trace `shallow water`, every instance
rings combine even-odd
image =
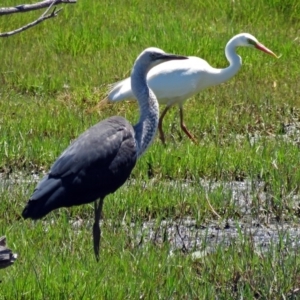
[[[171,252],[178,250],[186,252],[204,251],[208,253],[214,251],[218,245],[227,246],[238,243],[242,243],[245,239],[250,240],[254,247],[259,251],[264,251],[270,248],[270,246],[283,242],[287,248],[298,248],[300,245],[300,226],[288,224],[277,224],[275,223],[266,225],[260,224],[254,220],[248,223],[244,222],[228,220],[225,224],[208,223],[204,225],[198,225],[194,219],[187,218],[174,221],[173,220],[163,221],[159,226],[155,220],[143,223],[141,228],[136,228],[135,224],[130,224],[130,226],[124,225],[125,230],[134,238],[137,244],[144,244],[148,242],[159,244],[169,242]]]
[[[254,247],[258,251],[265,251],[282,242],[286,248],[293,249],[298,249],[300,245],[300,224],[284,222],[277,222],[274,216],[259,213],[259,218],[253,218],[252,208],[252,202],[258,198],[262,206],[268,200],[269,196],[264,190],[264,182],[251,182],[249,179],[242,182],[210,182],[202,180],[198,183],[205,191],[209,192],[221,187],[224,193],[229,191],[234,205],[239,208],[243,215],[237,220],[211,220],[207,220],[205,224],[201,224],[191,217],[187,217],[174,220],[170,219],[159,222],[155,219],[139,224],[131,223],[129,224],[123,223],[122,226],[136,246],[143,246],[150,242],[159,245],[169,243],[171,252],[180,250],[185,253],[209,253],[215,251],[216,247],[221,245],[225,247],[250,240]],[[181,190],[195,188],[195,183],[179,182],[164,183]],[[293,201],[299,205],[299,196],[291,195]],[[109,220],[103,220],[106,222],[113,222]],[[75,222],[75,227],[79,224]],[[150,182],[149,185],[154,184]]]
[[[223,220],[222,218],[215,220],[207,220],[204,224],[200,224],[190,217],[173,220],[172,219],[161,221],[153,220],[137,224],[133,223],[123,223],[122,227],[136,246],[143,246],[151,242],[160,245],[166,243],[170,245],[170,252],[179,250],[186,253],[209,253],[214,251],[218,245],[227,246],[237,243],[241,243],[245,239],[250,239],[256,249],[262,251],[269,249],[271,245],[277,245],[280,241],[284,243],[286,247],[296,249],[300,246],[300,224],[283,222],[277,222],[273,216],[266,217],[265,214],[255,219],[251,210],[254,195],[259,198],[262,205],[268,200],[268,196],[264,189],[264,182],[254,182],[247,180],[240,182],[236,181],[228,182],[210,182],[203,180],[199,180],[199,187],[196,183],[175,181],[169,182],[165,182],[166,187],[172,187],[172,189],[188,190],[201,187],[205,192],[211,192],[222,187],[222,192],[229,194],[231,197],[231,201],[244,214],[237,220]],[[22,185],[25,189],[33,183],[38,182],[41,176],[36,174],[22,178],[21,174],[17,174],[8,180],[0,178],[0,192],[13,188],[15,184]],[[75,220],[77,221],[69,221],[75,230],[79,230],[84,226],[91,227],[91,221]],[[132,181],[123,187],[125,189],[130,189],[132,185],[141,184]],[[292,195],[294,203],[299,204],[299,197]],[[151,186],[157,183],[149,181],[144,185]],[[104,220],[100,222],[106,222],[113,224],[113,220]]]

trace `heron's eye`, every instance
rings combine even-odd
[[[150,53],[150,57],[153,61],[154,60],[157,58],[157,55],[154,53]]]

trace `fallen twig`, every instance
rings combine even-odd
[[[217,216],[218,219],[221,219],[221,217],[215,210],[211,204],[209,200],[209,198],[207,194],[206,195],[206,199],[209,206],[209,207],[214,215]]]

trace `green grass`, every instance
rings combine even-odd
[[[178,249],[170,256],[171,245],[167,240],[161,244],[143,242],[141,247],[135,239],[144,221],[178,220],[190,216],[200,225],[215,222],[219,224],[228,220],[244,222],[246,215],[231,200],[231,192],[223,188],[222,184],[233,180],[263,183],[270,200],[262,203],[259,198],[261,190],[252,187],[253,200],[250,217],[256,220],[274,219],[296,226],[299,215],[299,203],[292,197],[298,194],[300,173],[297,133],[288,140],[284,138],[284,124],[298,124],[300,117],[299,61],[300,53],[299,27],[300,23],[300,6],[298,0],[212,1],[97,1],[80,1],[75,5],[66,5],[58,17],[11,38],[1,39],[0,56],[0,168],[3,178],[25,177],[30,179],[12,185],[0,182],[0,235],[7,235],[9,246],[20,255],[13,267],[0,271],[0,299],[271,299],[281,299],[289,296],[300,284],[300,261],[294,250],[287,247],[288,232],[278,230],[282,239],[279,244],[272,244],[268,252],[259,252],[254,246],[252,237],[241,228],[237,239],[229,246],[220,245],[211,253],[195,260]],[[138,119],[136,102],[124,102],[116,104],[97,104],[106,96],[107,84],[127,77],[137,55],[147,46],[155,46],[174,53],[201,56],[213,66],[222,68],[228,65],[224,55],[224,48],[230,37],[241,32],[248,32],[281,57],[276,59],[254,50],[243,47],[237,51],[243,57],[243,65],[239,73],[227,83],[205,90],[187,101],[184,106],[186,124],[199,141],[198,145],[193,144],[184,136],[180,136],[177,107],[167,114],[164,124],[168,146],[163,147],[158,138],[138,163],[128,183],[105,200],[101,262],[96,264],[93,256],[91,235],[92,205],[59,210],[36,223],[21,220],[20,213],[36,184],[28,175],[47,171],[58,155],[83,131],[100,120],[113,115],[123,115],[133,123]],[[12,30],[37,18],[42,13],[37,11],[32,13],[0,17],[0,32]],[[200,181],[221,184],[218,188],[205,190]],[[76,231],[70,224],[80,218],[84,220],[82,228]],[[4,0],[0,6],[20,5],[18,0]],[[128,225],[134,221],[133,235],[129,235],[122,222]]]

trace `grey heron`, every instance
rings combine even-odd
[[[159,111],[157,99],[147,84],[146,77],[148,71],[156,65],[169,60],[187,59],[187,57],[178,55],[168,54],[157,48],[148,48],[139,55],[134,64],[131,75],[131,88],[138,101],[140,109],[140,117],[138,123],[133,126],[123,117],[113,116],[98,123],[84,132],[67,148],[53,164],[48,174],[39,182],[21,214],[24,218],[39,219],[55,209],[94,202],[94,222],[93,226],[94,252],[98,262],[99,254],[101,234],[99,223],[104,199],[106,195],[113,193],[126,182],[137,160],[145,151],[151,143],[155,135],[158,124]]]

